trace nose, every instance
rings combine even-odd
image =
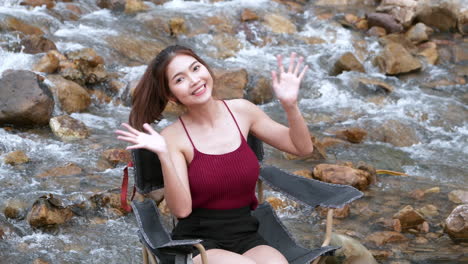
[[[200,82],[200,79],[196,74],[192,73],[188,75],[188,77],[190,81],[190,83],[192,86]]]

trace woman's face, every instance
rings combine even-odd
[[[187,106],[195,104],[199,104],[205,102],[211,98],[213,87],[213,79],[210,73],[206,67],[194,58],[190,56],[180,54],[182,55],[176,55],[168,65],[166,71],[169,88],[172,93],[180,103]]]

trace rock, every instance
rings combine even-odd
[[[417,24],[410,28],[405,34],[406,36],[412,43],[417,44],[429,40],[429,36],[433,33],[433,30],[422,23],[417,23]]]
[[[300,157],[295,155],[284,152],[283,151],[283,156],[288,160],[308,160],[306,161],[313,160],[326,160],[327,158],[326,152],[320,141],[316,140],[317,139],[313,136],[311,137],[314,147],[313,151],[311,154],[304,156]]]
[[[118,189],[113,189],[101,192],[95,194],[90,197],[90,201],[93,203],[96,208],[97,209],[108,208],[112,208],[116,209],[122,213],[122,214],[127,213],[121,208],[120,193],[120,188],[116,188]]]
[[[119,163],[127,164],[128,163],[132,161],[132,158],[130,152],[124,149],[108,149],[103,152],[102,155],[103,158],[108,161],[115,166]]]
[[[431,204],[428,204],[417,210],[420,214],[426,218],[431,218],[439,215],[438,208],[435,206]]]
[[[214,74],[215,78],[216,88],[214,91],[214,96],[219,99],[228,99],[243,98],[244,90],[247,84],[248,80],[248,75],[246,69],[232,70],[213,69]]]
[[[144,4],[142,0],[126,0],[126,3],[124,12],[128,14],[131,14],[148,10],[150,8],[145,4]]]
[[[21,150],[17,150],[6,154],[4,158],[4,164],[17,165],[26,163],[30,161],[29,157],[22,151]]]
[[[349,145],[349,142],[339,139],[331,137],[325,137],[320,141],[322,145],[325,149],[326,149],[330,147],[333,147],[337,145]]]
[[[223,59],[235,56],[238,51],[243,47],[242,43],[235,37],[231,35],[227,34],[218,34],[213,37],[213,38],[210,44],[218,50],[212,54],[212,57],[216,58]]]
[[[352,71],[365,72],[365,70],[363,66],[351,52],[347,52],[338,59],[335,63],[334,67],[331,72],[330,75],[336,76],[344,71]]]
[[[457,24],[457,18],[458,8],[449,1],[445,1],[445,3],[430,3],[430,1],[423,1],[418,7],[416,18],[419,21],[431,27],[434,27],[442,31],[449,31],[456,28]]]
[[[468,42],[466,43],[462,43],[453,47],[454,61],[458,64],[468,64]]]
[[[48,123],[53,111],[54,103],[52,94],[49,89],[35,73],[23,70],[6,70],[0,80],[0,108],[0,124],[9,124],[30,126],[37,125],[44,125]]]
[[[163,112],[163,115],[170,114],[168,115],[181,116],[186,110],[185,106],[181,104],[179,104],[175,103],[177,102],[169,101],[165,108]]]
[[[35,259],[32,264],[50,264],[50,263],[42,259],[38,258],[39,259]]]
[[[434,65],[437,63],[439,56],[437,48],[437,44],[433,42],[427,42],[423,44],[418,46],[419,51],[418,54],[425,57],[428,63]]]
[[[208,18],[207,17],[206,21],[208,24],[208,30],[210,30],[218,34],[226,34],[230,36],[234,36],[238,33],[236,29],[235,28],[225,16],[212,16]],[[206,33],[210,34],[209,32],[205,32],[201,29],[196,30],[201,33],[197,33],[200,34]]]
[[[410,72],[422,69],[422,64],[415,58],[401,45],[397,43],[388,43],[385,47],[383,52],[377,57],[377,63],[380,69],[388,75],[396,75]]]
[[[2,22],[0,22],[0,30],[13,31],[17,31],[22,33],[26,35],[36,35],[40,36],[44,35],[44,32],[39,28],[35,26],[30,25],[23,21],[19,19],[13,17],[9,17]]]
[[[385,28],[377,26],[372,26],[367,32],[368,35],[377,37],[381,37],[386,35],[387,34],[387,30],[386,32]]]
[[[50,126],[53,133],[59,138],[64,141],[70,141],[87,138],[89,135],[89,131],[87,127],[86,127],[84,123],[71,117],[67,115],[61,115],[63,116],[58,116],[50,119]]]
[[[403,26],[391,15],[383,13],[370,13],[366,15],[366,18],[368,22],[369,27],[378,26],[384,28],[387,32],[394,33],[402,32],[403,30]]]
[[[244,8],[241,14],[241,21],[244,22],[256,20],[258,20],[259,17],[258,16],[255,12],[247,8]]]
[[[371,174],[367,171],[355,169],[350,167],[332,164],[320,164],[315,166],[313,172],[314,177],[322,181],[337,184],[341,184],[350,185],[361,190],[367,189],[371,181]]]
[[[425,192],[423,190],[417,189],[415,190],[410,193],[410,197],[415,199],[418,200],[422,200],[424,198],[425,194]]]
[[[468,191],[460,190],[453,190],[455,191],[451,191],[448,195],[449,200],[453,202],[453,203],[460,204],[460,203],[464,204],[468,204]]]
[[[445,221],[445,231],[450,237],[453,241],[457,243],[461,242],[465,243],[468,242],[468,204],[464,204],[456,207],[451,213]]]
[[[32,227],[36,228],[63,224],[67,222],[73,217],[73,213],[70,209],[63,206],[60,200],[54,198],[52,194],[47,194],[49,195],[42,196],[34,203],[27,217],[27,221]]]
[[[410,146],[419,143],[419,140],[414,129],[396,120],[388,120],[383,124],[379,127],[372,131],[368,130],[370,139],[379,141],[389,143],[395,146],[400,147]]]
[[[125,10],[126,0],[97,0],[96,3],[100,8],[105,8],[109,9],[113,11],[120,11],[120,12]]]
[[[341,234],[332,233],[330,244],[332,246],[336,246],[341,247],[335,252],[335,256],[340,257],[344,257],[344,264],[357,264],[361,263],[372,264],[377,264],[377,262],[374,258],[370,251],[365,247],[357,240],[345,235]]]
[[[373,255],[376,260],[381,261],[387,260],[389,257],[393,256],[393,252],[390,250],[370,250],[371,254]]]
[[[339,219],[343,219],[348,217],[350,213],[350,208],[349,203],[342,208],[338,208],[334,209],[333,216],[333,218]],[[331,209],[327,208],[324,208],[320,206],[316,208],[317,212],[321,215],[319,216],[326,217],[328,213],[328,211]]]
[[[267,27],[271,29],[273,33],[281,34],[285,33],[286,34],[293,34],[297,32],[296,25],[293,23],[287,18],[283,16],[276,14],[268,14],[264,16],[264,21]]]
[[[67,79],[72,80],[82,85],[89,84],[93,84],[106,81],[108,75],[104,68],[104,61],[102,57],[98,55],[93,49],[89,48],[85,48],[83,49],[66,53],[66,56],[68,59],[73,64],[68,67],[62,67],[62,63],[60,66],[60,75]]]
[[[312,175],[312,171],[307,169],[303,169],[305,170],[297,170],[293,172],[292,173],[296,175],[311,179],[313,178]]]
[[[336,6],[357,5],[368,5],[372,6],[376,4],[377,1],[373,0],[318,0],[314,2],[314,5],[319,6]]]
[[[428,243],[429,242],[428,239],[419,236],[415,238],[414,241],[417,244],[423,245]]]
[[[266,202],[270,203],[270,204],[275,211],[283,212],[289,207],[293,207],[293,208],[297,207],[297,203],[291,200],[283,200],[277,197],[271,196],[265,199]]]
[[[69,114],[71,113],[84,111],[88,108],[91,103],[91,98],[89,94],[86,89],[82,87],[78,84],[72,81],[65,79],[59,75],[50,75],[46,78],[51,81],[54,85],[51,89],[56,96],[59,100],[62,111],[63,110]]]
[[[27,204],[23,201],[16,199],[9,199],[6,203],[4,210],[4,216],[8,218],[21,220],[25,218],[27,211]]]
[[[396,89],[391,85],[387,84],[386,82],[375,79],[361,78],[358,79],[359,85],[358,83],[359,87],[367,88],[366,89],[366,90],[377,91],[382,91],[386,93],[391,93]]]
[[[347,129],[336,131],[335,134],[337,138],[349,141],[349,142],[358,144],[362,142],[367,135],[366,131],[360,128],[347,128]]]
[[[367,20],[365,19],[360,19],[355,25],[356,28],[360,30],[367,30],[369,29],[369,25]]]
[[[150,40],[145,40],[138,37],[125,34],[126,35],[112,36],[106,37],[105,39],[109,46],[117,52],[121,56],[134,63],[138,63],[138,65],[147,64],[161,51],[169,44],[157,38],[153,38]]]
[[[383,0],[380,4],[376,9],[376,11],[381,12],[389,13],[400,23],[407,27],[411,25],[416,15],[416,9],[418,4],[416,0]]]
[[[268,78],[260,77],[257,81],[254,87],[250,91],[249,90],[247,95],[249,100],[255,104],[264,104],[272,101],[273,99],[273,92],[271,86],[271,82]]]
[[[23,52],[31,54],[35,54],[40,53],[47,52],[51,50],[57,50],[56,46],[53,41],[52,41],[48,39],[43,36],[37,35],[32,35],[28,36],[25,36],[21,41],[21,45],[24,46]]]
[[[459,32],[463,34],[463,35],[467,35],[468,33],[468,10],[465,10],[459,14],[457,24],[458,24],[458,28]]]
[[[73,163],[68,163],[62,167],[58,167],[50,169],[36,175],[36,177],[41,178],[51,177],[55,177],[68,176],[81,174],[83,171],[80,167]]]
[[[402,234],[398,232],[392,231],[381,231],[379,232],[375,232],[370,235],[366,237],[366,240],[375,244],[379,247],[389,243],[394,243],[403,242],[407,240],[407,238]]]
[[[168,207],[165,199],[164,199],[159,203],[158,208],[161,213],[166,216],[170,216],[171,214],[169,207]]]
[[[177,36],[187,34],[187,29],[185,25],[185,21],[183,18],[179,18],[178,17],[174,18],[171,18],[169,22],[170,34],[173,36]]]
[[[418,212],[411,206],[407,205],[392,217],[395,219],[401,220],[400,221],[403,232],[411,228],[414,228],[421,224],[425,221],[423,216]]]
[[[52,9],[55,5],[55,1],[53,0],[22,0],[20,3],[20,5],[25,5],[34,7],[41,6],[45,5],[48,9]]]
[[[49,52],[41,58],[33,67],[34,72],[35,71],[48,73],[52,73],[56,72],[59,66],[59,59],[51,52]]]

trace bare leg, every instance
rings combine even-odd
[[[287,260],[286,259],[279,251],[272,247],[265,245],[261,245],[253,248],[244,253],[243,256],[249,257],[249,258],[254,260],[256,264],[288,264]]]
[[[211,264],[256,264],[256,262],[250,258],[236,253],[225,250],[219,249],[212,249],[205,251],[207,252],[208,262]],[[202,264],[200,255],[197,255],[193,260],[195,264]]]

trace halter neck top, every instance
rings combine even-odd
[[[193,159],[188,166],[188,176],[192,201],[192,209],[200,208],[213,209],[233,209],[248,206],[252,209],[256,209],[258,202],[255,193],[255,186],[259,176],[260,167],[256,156],[243,136],[238,124],[234,116],[224,100],[222,101],[228,110],[236,125],[241,138],[241,143],[239,147],[233,151],[223,154],[206,154],[198,151],[181,117],[179,118],[184,129],[193,147],[194,155]]]

